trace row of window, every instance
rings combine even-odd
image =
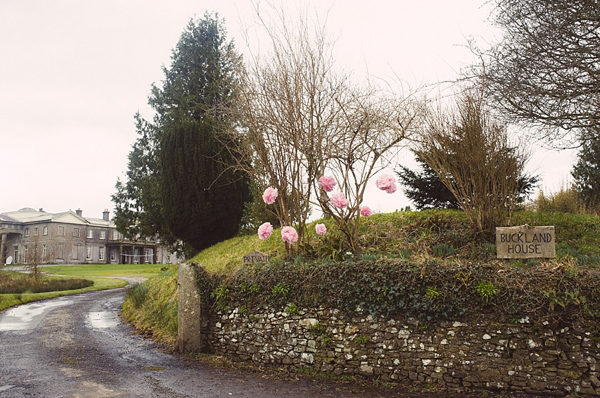
[[[46,261],[48,254],[48,244],[41,244],[41,259],[36,259],[37,252],[33,252],[30,258],[29,247],[24,245],[23,247],[24,262],[37,261]],[[56,259],[64,259],[64,245],[59,243],[56,247]],[[98,252],[98,260],[102,262],[105,258],[105,247],[100,245]],[[71,258],[75,260],[79,258],[78,252],[80,246],[72,246]],[[86,260],[92,260],[93,252],[93,246],[86,246]],[[111,250],[111,260],[116,262],[117,250]],[[18,253],[15,247],[15,260],[18,261]]]
[[[47,244],[41,244],[41,258],[36,258],[38,254],[36,249],[33,249],[31,254],[28,246],[23,246],[23,253],[24,257],[22,262],[25,263],[37,261],[45,262],[49,254]],[[133,258],[134,263],[142,262],[149,263],[153,262],[153,250],[146,247],[144,255],[138,254],[137,248],[134,255],[125,255]],[[55,259],[64,259],[64,245],[60,243],[56,247]],[[93,259],[93,246],[85,246],[85,260],[89,261]],[[79,249],[81,246],[74,245],[72,248],[71,259],[75,260],[79,259]],[[98,246],[98,261],[105,261],[105,246]],[[117,262],[118,252],[115,248],[110,253],[110,260],[113,262]],[[15,262],[19,262],[19,257],[18,248],[15,246],[14,256]]]
[[[58,226],[58,236],[66,236],[66,230],[64,226]],[[73,237],[80,237],[80,227],[73,227]],[[88,229],[86,237],[89,239],[94,239],[94,229]],[[112,240],[119,240],[119,234],[117,230],[112,230]],[[106,239],[106,230],[99,230],[99,237],[101,240]],[[42,235],[47,237],[48,233],[48,227],[44,226],[42,229]],[[39,236],[39,231],[38,227],[33,227],[33,236]],[[24,236],[29,238],[30,234],[29,227],[26,227],[24,231]]]

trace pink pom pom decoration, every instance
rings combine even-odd
[[[396,191],[397,187],[395,183],[394,183],[387,188],[385,190],[388,194],[392,194]]]
[[[376,184],[377,188],[378,188],[385,191],[390,194],[395,192],[396,190],[396,184],[395,179],[392,175],[386,174],[381,174],[376,180]]]
[[[362,206],[360,212],[361,216],[368,217],[372,214],[372,213],[371,209],[367,206]]]
[[[327,231],[327,229],[325,225],[323,224],[317,224],[315,227],[316,233],[319,235],[325,235]]]
[[[262,197],[265,203],[270,205],[274,203],[277,198],[278,194],[278,190],[276,188],[268,187],[264,192]]]
[[[346,207],[348,203],[346,197],[342,194],[344,193],[339,193],[332,195],[330,198],[330,200],[333,205],[334,206],[339,209],[343,209]]]
[[[267,239],[271,236],[273,229],[273,228],[270,222],[264,222],[258,229],[258,235],[261,240],[263,240]]]
[[[319,180],[319,185],[323,190],[327,192],[331,192],[334,188],[336,186],[336,182],[334,178],[330,176],[322,176]]]
[[[287,243],[293,243],[297,241],[298,239],[298,235],[296,231],[293,227],[289,226],[287,226],[282,228],[281,232],[282,240]]]

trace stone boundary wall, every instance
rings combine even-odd
[[[194,281],[195,265],[182,264],[179,271],[179,348],[182,353],[199,352],[212,352],[237,361],[245,361],[260,365],[294,368],[310,367],[319,372],[409,383],[435,385],[447,388],[493,389],[543,395],[562,396],[580,394],[600,395],[600,336],[585,330],[576,330],[568,327],[554,328],[547,323],[533,323],[526,317],[514,323],[500,323],[491,315],[482,315],[477,319],[462,319],[426,328],[414,319],[388,319],[369,316],[348,317],[336,309],[296,309],[290,313],[272,309],[264,309],[259,313],[240,308],[232,308],[214,313],[202,307],[201,295]]]
[[[493,316],[483,316],[478,320],[464,320],[444,323],[439,326],[428,328],[423,327],[414,319],[388,319],[365,316],[349,318],[334,310],[322,308],[316,310],[300,309],[293,315],[281,311],[271,310],[250,314],[235,308],[224,312],[218,312],[209,329],[209,345],[212,351],[236,361],[243,361],[291,368],[312,367],[315,371],[342,375],[359,376],[386,381],[410,381],[450,388],[490,389],[562,396],[574,393],[600,395],[600,338],[585,331],[568,328],[552,329],[547,324],[535,324],[524,318],[513,324],[494,323]]]

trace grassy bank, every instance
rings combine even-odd
[[[374,215],[361,220],[359,236],[359,243],[361,247],[361,256],[372,258],[399,258],[419,263],[435,257],[450,262],[464,260],[483,262],[493,261],[495,257],[495,242],[477,241],[471,232],[466,218],[463,212],[450,210],[430,210],[418,212],[400,212]],[[600,216],[556,213],[519,212],[513,218],[513,225],[555,226],[556,232],[557,261],[574,262],[581,266],[600,267]],[[222,242],[199,253],[191,261],[204,265],[209,272],[221,272],[232,274],[242,267],[244,255],[255,250],[267,253],[271,260],[283,260],[286,255],[284,246],[279,236],[279,230],[275,230],[268,240],[260,240],[257,235],[238,237]],[[345,255],[340,244],[340,233],[331,220],[320,220],[308,225],[309,247],[303,261],[319,261],[324,259],[343,260]],[[325,223],[328,230],[326,236],[318,236],[314,231],[315,223]]]
[[[513,219],[513,225],[552,225],[556,226],[557,258],[548,260],[496,260],[494,242],[477,241],[470,232],[466,217],[459,211],[432,211],[377,214],[361,220],[360,235],[361,253],[353,255],[340,250],[340,233],[330,220],[325,220],[328,230],[324,237],[314,234],[314,223],[309,226],[309,247],[306,255],[288,260],[277,229],[269,240],[261,240],[256,236],[237,237],[213,246],[198,254],[191,261],[204,265],[210,276],[220,274],[221,292],[229,291],[226,297],[213,294],[215,305],[243,305],[247,308],[263,305],[267,301],[302,304],[305,298],[318,300],[319,292],[304,289],[302,281],[317,273],[314,289],[339,289],[328,293],[329,300],[335,295],[370,299],[364,304],[383,311],[411,311],[427,314],[433,319],[442,309],[451,317],[479,306],[485,310],[503,306],[517,315],[531,308],[554,308],[555,315],[576,314],[586,317],[599,315],[596,304],[589,301],[595,297],[595,290],[583,286],[577,294],[587,294],[586,302],[573,296],[581,281],[596,277],[600,264],[600,217],[557,213],[517,213]],[[171,270],[131,291],[125,303],[125,314],[142,330],[169,344],[176,342],[176,270]],[[266,267],[243,267],[243,255],[255,250],[265,252],[271,257]],[[397,308],[401,287],[405,290],[410,287],[414,300],[403,300],[405,308]],[[335,280],[328,283],[321,281],[329,273],[335,274]],[[520,297],[525,299],[521,304],[512,306]],[[522,278],[530,278],[533,282],[528,286]],[[351,295],[353,285],[360,290]],[[335,281],[347,281],[348,287]],[[359,303],[350,302],[348,308]]]

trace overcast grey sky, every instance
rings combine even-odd
[[[169,66],[171,52],[191,17],[201,17],[205,11],[216,11],[225,21],[229,35],[243,51],[242,29],[249,27],[248,34],[253,38],[253,14],[250,0],[102,0],[0,0],[0,173],[0,213],[26,207],[56,212],[81,208],[86,216],[99,217],[104,209],[114,210],[110,198],[118,177],[123,178],[127,165],[127,156],[136,137],[133,115],[139,110],[146,119],[153,118],[147,100],[152,83],[160,84],[163,77],[161,66]],[[360,76],[365,72],[388,79],[397,76],[412,86],[455,78],[460,68],[471,62],[471,55],[465,47],[466,37],[489,39],[495,34],[487,22],[489,10],[482,0],[337,0],[310,0],[323,14],[329,10],[327,27],[338,39],[335,52],[337,65]],[[543,174],[542,186],[555,191],[568,177],[573,157],[573,152],[560,154],[538,150],[530,163],[530,170]],[[375,211],[388,212],[409,205],[399,189],[394,195],[383,195],[374,188],[364,201]]]

